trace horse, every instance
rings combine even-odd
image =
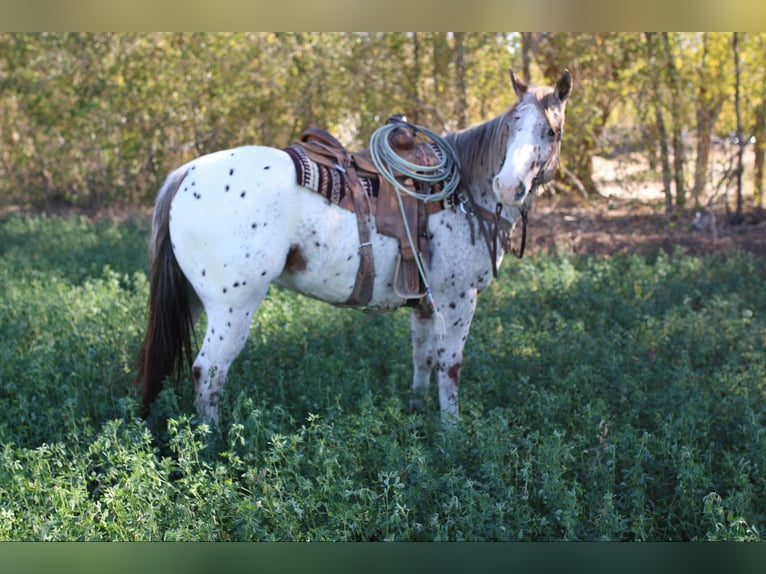
[[[354,288],[361,252],[356,215],[297,182],[295,165],[284,149],[257,145],[248,145],[202,155],[171,172],[160,189],[154,207],[149,245],[149,291],[146,332],[138,355],[137,385],[142,388],[144,417],[168,378],[179,379],[188,368],[193,379],[195,408],[202,420],[216,426],[220,424],[219,402],[229,367],[245,346],[253,316],[272,283],[333,305],[344,305]],[[418,407],[427,395],[432,372],[436,373],[441,420],[459,419],[458,395],[464,347],[480,293],[488,287],[510,246],[510,237],[519,220],[524,218],[539,186],[553,179],[558,169],[566,106],[574,81],[566,69],[553,86],[536,86],[509,72],[515,100],[500,116],[444,135],[459,159],[459,182],[454,201],[428,216],[429,260],[429,301],[411,307],[411,329],[413,374],[411,406]],[[373,294],[363,307],[374,310],[395,310],[409,303],[392,285],[399,246],[397,240],[378,233],[373,224],[368,243],[374,254]],[[207,319],[204,341],[192,363],[192,334],[204,308]]]

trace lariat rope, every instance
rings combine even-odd
[[[404,122],[396,122],[382,126],[373,132],[369,144],[371,159],[377,170],[393,187],[396,193],[406,235],[414,256],[417,268],[424,286],[424,294],[433,309],[437,323],[437,332],[441,337],[445,332],[444,319],[438,309],[431,291],[428,272],[414,240],[407,219],[401,193],[405,193],[423,202],[443,201],[453,195],[460,182],[460,161],[453,147],[448,141],[431,130]],[[429,137],[438,150],[439,162],[431,167],[413,163],[403,158],[394,151],[389,142],[389,133],[403,127],[411,129],[414,137],[419,133]],[[406,187],[396,179],[395,171],[405,178],[429,184],[443,183],[442,191],[435,193],[419,193]]]
[[[384,178],[392,184],[397,191],[407,194],[424,202],[442,201],[454,193],[460,182],[460,162],[452,145],[445,139],[429,129],[404,122],[398,122],[383,125],[375,131],[370,138],[369,146],[372,162]],[[399,156],[391,147],[388,136],[390,132],[403,127],[410,129],[415,137],[419,132],[430,138],[439,151],[439,163],[433,166],[425,166],[413,163]],[[432,194],[419,193],[408,189],[396,179],[395,171],[405,178],[432,184],[443,182],[443,188],[440,192]]]

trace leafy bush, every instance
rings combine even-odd
[[[695,258],[679,256],[593,258],[564,252],[509,262],[482,298],[465,354],[461,400],[462,420],[455,429],[440,426],[434,390],[430,410],[415,415],[406,409],[411,373],[407,313],[371,315],[330,307],[279,289],[272,289],[253,323],[250,343],[232,368],[224,399],[220,432],[195,422],[189,381],[164,389],[155,409],[168,423],[152,433],[137,416],[137,399],[131,390],[134,355],[141,338],[147,290],[145,254],[148,226],[38,217],[13,217],[0,223],[0,402],[0,540],[759,540],[766,521],[764,470],[766,466],[766,300],[763,261],[748,256]]]

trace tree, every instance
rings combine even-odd
[[[534,59],[543,76],[535,81],[550,83],[555,82],[562,69],[567,66],[575,77],[576,97],[571,98],[567,106],[566,147],[572,152],[562,154],[562,168],[568,187],[580,190],[588,196],[598,195],[598,189],[594,180],[593,157],[605,151],[604,137],[607,124],[617,105],[625,98],[630,82],[626,81],[635,74],[635,62],[643,53],[639,34],[599,33],[591,34],[543,33],[526,40],[534,47]]]
[[[764,194],[764,156],[766,152],[766,69],[763,64],[766,59],[766,33],[752,33],[746,35],[743,49],[746,60],[743,65],[743,71],[746,77],[751,78],[748,83],[750,91],[747,101],[752,104],[752,114],[753,157],[754,163],[753,186],[754,203],[759,210],[763,210]]]
[[[661,83],[661,67],[657,65],[655,39],[653,33],[645,32],[648,58],[648,64],[652,78],[652,104],[654,108],[657,133],[662,170],[662,175],[663,189],[666,200],[666,212],[671,213],[673,209],[673,199],[671,185],[672,178],[669,157],[667,132],[664,119],[662,94],[660,89]]]
[[[728,34],[704,32],[701,37],[702,49],[699,67],[696,103],[697,136],[694,181],[692,191],[695,207],[700,207],[700,196],[705,193],[708,182],[711,143],[714,133],[715,126],[728,93],[728,66],[724,65],[728,59],[729,49]]]
[[[766,98],[762,97],[761,101],[756,110],[754,126],[754,137],[755,139],[753,152],[754,156],[754,200],[756,205],[759,210],[763,210],[764,182],[764,152],[766,148]],[[763,92],[766,93],[766,80],[762,88]]]
[[[736,126],[736,136],[738,149],[737,154],[736,183],[736,212],[733,220],[741,224],[743,217],[743,197],[742,188],[743,160],[744,148],[746,143],[743,133],[741,119],[740,96],[740,65],[739,42],[739,34],[735,31],[732,36],[732,45],[735,74],[735,104]]]
[[[466,78],[466,59],[465,32],[455,32],[454,35],[455,44],[454,48],[455,56],[455,77],[454,84],[456,93],[454,114],[456,118],[456,125],[458,129],[462,129],[468,126],[468,108]]]
[[[736,35],[738,82],[732,69],[734,38],[732,34],[540,33],[301,33],[0,33],[0,201],[54,208],[62,204],[96,208],[111,205],[151,203],[168,170],[204,152],[249,143],[286,146],[309,124],[327,128],[352,149],[366,146],[371,133],[393,112],[404,112],[411,121],[438,131],[452,131],[497,115],[516,100],[509,85],[509,65],[533,83],[552,83],[567,66],[576,78],[575,96],[568,103],[566,132],[559,176],[552,185],[562,192],[597,196],[599,192],[593,171],[593,157],[615,152],[615,133],[635,151],[648,152],[650,170],[659,149],[668,210],[685,205],[684,169],[690,167],[683,139],[696,125],[693,198],[696,204],[709,184],[712,136],[739,130],[742,153],[753,136],[755,202],[762,206],[766,133],[766,33]],[[747,171],[741,184],[750,182]]]
[[[673,171],[675,186],[675,206],[681,208],[685,207],[686,195],[684,169],[686,158],[684,146],[683,129],[684,121],[681,106],[681,95],[682,91],[680,74],[675,65],[676,56],[668,32],[662,32],[661,36],[665,54],[667,72],[669,80],[673,140]]]

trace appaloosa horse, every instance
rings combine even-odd
[[[247,340],[253,316],[272,282],[333,305],[348,302],[360,264],[360,243],[355,214],[329,202],[323,196],[298,184],[294,164],[286,151],[264,146],[245,146],[201,156],[170,173],[156,200],[150,243],[150,288],[147,329],[139,357],[138,376],[146,409],[159,393],[163,380],[192,363],[191,332],[204,307],[208,319],[203,344],[191,367],[197,410],[204,420],[219,423],[219,397],[229,368]],[[552,88],[528,85],[510,73],[517,102],[496,118],[445,136],[459,159],[460,183],[452,202],[428,217],[430,302],[414,306],[411,318],[414,372],[413,393],[415,400],[426,393],[432,371],[436,372],[442,418],[448,420],[459,416],[458,395],[463,349],[476,306],[477,295],[488,286],[509,247],[509,237],[521,214],[525,214],[539,184],[549,181],[557,170],[567,101],[572,89],[572,77],[566,69]],[[374,283],[368,309],[397,309],[407,303],[392,287],[399,241],[377,233],[373,225],[370,241],[374,258]]]

